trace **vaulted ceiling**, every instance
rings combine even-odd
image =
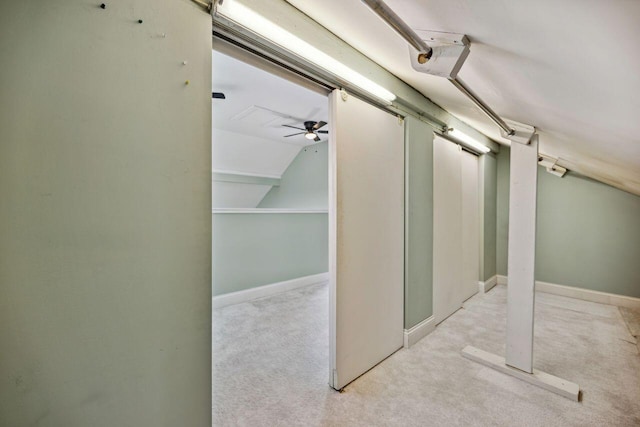
[[[474,91],[502,117],[535,126],[540,134],[540,151],[560,159],[559,164],[640,196],[640,50],[637,46],[640,36],[640,1],[624,0],[588,0],[488,1],[456,0],[386,0],[387,4],[414,29],[466,34],[471,41],[471,52],[459,75]],[[359,0],[324,0],[321,8],[315,0],[287,0],[293,5],[454,115],[468,123],[496,141],[508,145],[509,141],[500,137],[499,129],[445,79],[416,72],[411,67],[406,43]]]

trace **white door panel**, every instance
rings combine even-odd
[[[404,128],[397,118],[352,96],[343,101],[340,91],[334,91],[330,96],[330,269],[331,278],[330,325],[331,366],[330,385],[339,390],[403,346],[404,204]]]

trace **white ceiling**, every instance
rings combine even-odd
[[[223,92],[226,96],[225,100],[213,99],[213,128],[269,139],[281,143],[293,144],[300,148],[310,144],[304,135],[288,138],[283,137],[297,131],[281,125],[286,124],[303,128],[303,121],[328,121],[328,102],[327,97],[221,53],[213,50],[213,72],[212,87],[214,92]],[[320,135],[325,141],[327,135]],[[322,130],[328,130],[327,126]]]
[[[636,46],[640,38],[640,1],[624,0],[589,0],[487,1],[455,0],[386,0],[387,4],[414,29],[467,34],[471,41],[471,53],[458,76],[502,117],[537,126],[540,136],[540,152],[562,159],[558,164],[640,195],[640,49]],[[287,0],[292,4],[451,113],[500,143],[509,144],[499,135],[499,129],[445,79],[414,72],[410,65],[406,43],[360,1],[325,0],[320,8],[315,0]]]
[[[302,135],[286,138],[282,137],[297,131],[281,125],[286,124],[301,127],[304,120],[328,121],[328,101],[327,97],[214,50],[212,87],[214,92],[224,92],[226,100],[212,99],[213,122],[212,139],[212,171],[275,178],[280,178],[303,147],[313,144]],[[255,208],[272,186],[222,182],[214,181],[213,208]]]

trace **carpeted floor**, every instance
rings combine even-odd
[[[328,387],[328,305],[327,285],[316,285],[271,297],[214,310],[213,322],[213,426],[640,426],[640,359],[635,339],[629,332],[617,307],[598,304],[542,293],[536,295],[535,368],[579,384],[582,391],[582,402],[574,402],[463,358],[459,351],[468,344],[503,356],[506,312],[506,286],[497,286],[487,294],[474,297],[432,333],[409,350],[402,349],[338,393]]]
[[[639,354],[640,352],[640,309],[635,309],[624,307],[619,307],[619,310],[624,320],[631,335],[636,338]]]

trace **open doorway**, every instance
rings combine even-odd
[[[293,403],[292,399],[304,399],[311,391],[328,390],[327,373],[329,369],[328,216],[328,115],[328,98],[321,90],[314,91],[227,54],[213,50],[212,194],[213,256],[213,425],[263,423],[262,414]]]

